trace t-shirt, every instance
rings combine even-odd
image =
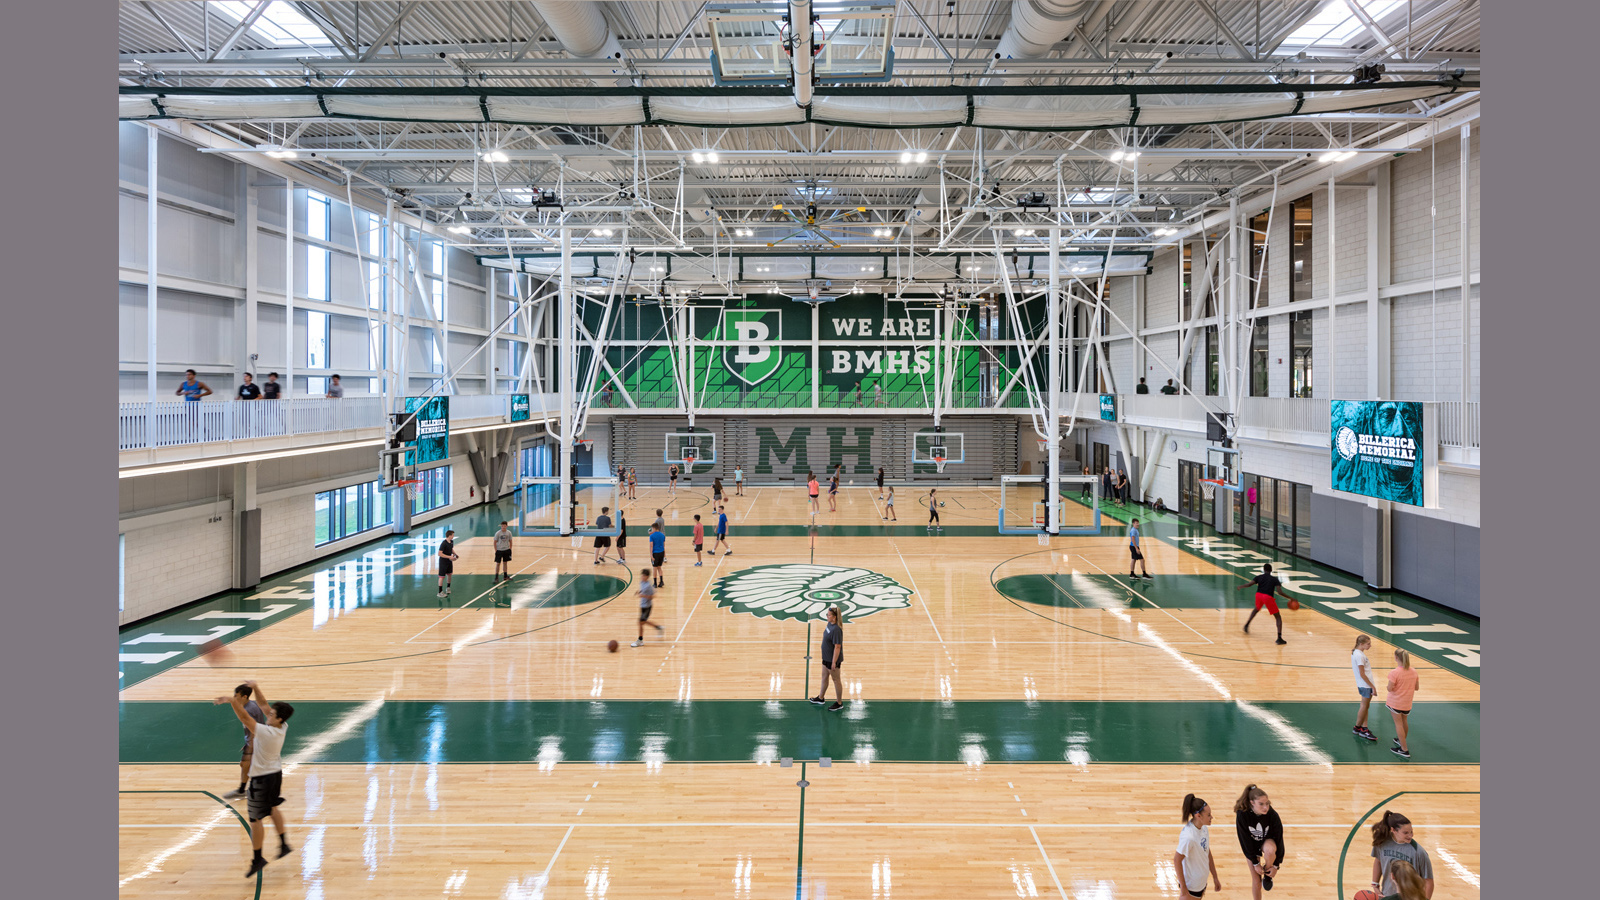
[[[249,773],[252,778],[278,772],[282,770],[281,753],[286,733],[286,726],[273,727],[263,723],[257,724],[254,734],[254,748]]]
[[[1376,682],[1369,659],[1363,651],[1357,649],[1352,652],[1351,662],[1357,688],[1376,688]],[[1365,672],[1366,680],[1362,680],[1363,671]]]
[[[326,390],[327,396],[331,398],[342,398],[344,395],[344,390],[341,384],[330,383]]]
[[[1278,588],[1283,584],[1279,579],[1272,575],[1263,573],[1252,579],[1252,583],[1256,585],[1256,592],[1271,597]]]
[[[742,468],[736,468],[734,474],[734,481],[739,482],[743,480],[743,473]]]
[[[695,544],[702,544],[704,541],[704,528],[702,522],[696,521],[693,527],[693,540]]]
[[[664,532],[666,523],[664,517],[658,516],[654,521],[654,527],[658,530]]]
[[[653,553],[664,553],[666,536],[662,531],[657,530],[650,533],[649,539]]]
[[[717,533],[720,535],[726,533],[728,520],[725,512],[719,513],[717,524]]]
[[[639,604],[641,608],[652,606],[655,592],[653,584],[648,580],[641,581],[638,589],[640,600]]]
[[[266,399],[278,399],[281,391],[281,385],[273,381],[269,381],[261,385],[262,396]]]
[[[602,514],[596,517],[595,524],[597,529],[605,530],[609,530],[612,524],[611,517],[605,514]],[[509,536],[506,548],[499,548],[497,542],[497,549],[509,549]]]
[[[1161,393],[1169,395],[1179,393],[1176,387],[1172,385],[1166,385],[1161,388]]]
[[[1148,394],[1149,390],[1148,385],[1141,383],[1136,387],[1136,394]]]
[[[1404,668],[1395,668],[1388,673],[1386,704],[1393,709],[1401,711],[1409,711],[1412,707],[1415,692],[1419,681],[1417,673],[1414,669]]]
[[[819,482],[814,478],[808,481],[808,489],[810,496],[815,497],[819,494]]]
[[[1397,886],[1391,878],[1389,870],[1390,866],[1395,860],[1402,859],[1409,861],[1421,879],[1432,879],[1431,861],[1425,850],[1414,840],[1406,844],[1401,844],[1392,840],[1372,849],[1372,857],[1381,861],[1381,894],[1397,893]]]
[[[439,546],[439,555],[442,557],[450,557],[453,553],[453,541],[447,539],[442,541]]]
[[[494,538],[494,546],[497,551],[503,551],[512,549],[512,534],[507,530],[500,530],[495,533]],[[598,520],[597,524],[604,528],[608,523],[607,517],[602,515]]]
[[[266,716],[254,700],[248,700],[244,705],[245,712],[259,724],[266,724]],[[253,740],[248,729],[246,729],[247,743],[251,743]]]
[[[1257,815],[1252,808],[1236,814],[1236,827],[1240,844],[1245,856],[1253,861],[1257,860],[1261,854],[1264,842],[1268,839],[1274,840],[1276,848],[1275,857],[1271,864],[1281,865],[1285,854],[1282,822],[1275,809],[1269,809],[1265,815]]]
[[[1189,892],[1202,891],[1206,888],[1209,875],[1210,856],[1209,847],[1209,828],[1205,826],[1198,827],[1191,823],[1186,823],[1182,830],[1176,851],[1183,856],[1183,868],[1182,877]]]
[[[242,400],[252,400],[258,398],[261,393],[260,387],[253,383],[239,385],[237,393],[238,398]]]
[[[1140,529],[1136,526],[1131,526],[1129,530],[1128,535],[1130,541],[1130,545],[1135,548],[1139,547],[1140,535]]]
[[[841,626],[830,622],[825,628],[822,638],[821,658],[823,663],[831,667],[834,660],[834,651],[836,647],[840,648],[839,653],[839,661],[842,665],[842,647],[843,639]]]

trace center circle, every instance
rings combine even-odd
[[[807,599],[823,602],[831,602],[845,599],[848,596],[846,592],[834,589],[817,589],[804,592],[803,596]]]

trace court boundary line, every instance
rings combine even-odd
[[[1347,853],[1354,838],[1362,826],[1377,810],[1399,797],[1410,794],[1421,795],[1476,795],[1481,797],[1481,791],[1423,791],[1403,790],[1384,798],[1365,812],[1350,828],[1339,856],[1336,871],[1336,900],[1340,900],[1344,897],[1343,876],[1345,870]],[[1480,799],[1480,820],[1482,815]]]
[[[1199,632],[1134,588],[1124,584],[1119,580],[1120,576],[1106,571],[1091,560],[1085,555],[1080,554],[1085,562],[1099,570],[1103,575],[1161,612],[1166,615],[1176,623],[1184,627],[1210,644],[1217,643]]]
[[[410,644],[418,637],[440,624],[455,614],[465,609],[483,597],[492,593],[501,586],[497,583],[428,626],[406,640],[401,644]],[[517,575],[521,575],[540,561],[551,554],[545,553],[540,556],[518,571]]]
[[[1046,863],[1047,868],[1058,891],[1063,900],[1068,900],[1067,895],[1058,877],[1048,853],[1043,846],[1037,832],[1032,824],[1028,824],[1028,829]]]
[[[907,573],[909,579],[912,583],[913,590],[918,596],[938,640],[947,657],[947,661],[951,666],[952,671],[958,673],[960,669],[956,667],[942,636],[932,615],[929,605],[927,595],[923,593],[917,585],[914,574],[898,548],[898,543],[891,537],[890,542]]]
[[[708,591],[716,581],[716,573],[720,568],[727,555],[731,555],[731,551],[722,555],[710,574],[710,578],[703,587],[694,604],[680,627],[678,634],[671,643],[658,668],[658,675],[663,670],[669,658],[676,648],[681,637],[695,612]]]
[[[365,822],[296,822],[300,827],[350,828],[577,828],[661,828],[693,827],[786,828],[790,823],[780,820],[769,821],[635,822],[502,822],[480,823],[436,822],[386,822],[381,825]],[[1136,830],[1141,829],[1170,829],[1170,823],[929,822],[837,822],[824,820],[813,824],[847,828],[910,828],[1059,829],[1063,830],[1102,829]],[[192,823],[118,823],[119,830],[194,828]],[[1353,827],[1342,823],[1295,823],[1294,829],[1347,830]],[[1430,829],[1468,830],[1482,829],[1483,825],[1441,824],[1424,826]],[[1479,795],[1476,791],[1446,792],[1402,791],[1399,795],[1420,793]],[[118,793],[196,793],[192,791],[152,791],[129,790]],[[1365,820],[1354,824],[1358,831]]]
[[[230,811],[248,835],[253,836],[251,828],[246,821],[233,806],[213,793],[207,790],[157,789],[119,789],[117,794],[201,794],[207,796]],[[257,870],[256,879],[255,900],[260,900],[264,870]],[[194,828],[193,822],[169,827]],[[119,822],[119,830],[123,825]]]

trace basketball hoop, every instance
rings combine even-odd
[[[1220,480],[1204,479],[1200,479],[1203,499],[1210,500],[1214,499],[1216,488],[1224,483]]]
[[[1037,439],[1038,449],[1041,454],[1045,454],[1048,453],[1049,443],[1049,439]]]
[[[397,482],[397,487],[403,488],[408,499],[415,499],[421,479],[409,479]]]
[[[943,456],[934,456],[933,461],[937,472],[943,474],[946,463],[946,458]]]

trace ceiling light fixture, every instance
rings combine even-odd
[[[451,233],[462,235],[468,234],[471,232],[471,228],[466,225],[460,224],[448,226],[447,230]]]
[[[483,160],[490,163],[504,163],[509,162],[509,157],[505,152],[498,150],[491,150],[482,155]]]

